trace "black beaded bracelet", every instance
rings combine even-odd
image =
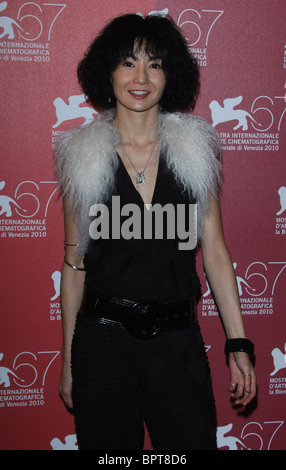
[[[250,340],[243,338],[231,338],[233,339],[228,339],[225,344],[225,353],[227,357],[231,352],[244,352],[248,354],[251,359],[254,355],[254,345]]]

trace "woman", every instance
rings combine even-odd
[[[60,139],[56,153],[58,176],[63,193],[65,233],[65,257],[62,269],[61,296],[63,330],[62,371],[59,390],[67,406],[74,409],[79,449],[142,449],[144,436],[143,418],[146,422],[155,449],[216,449],[216,426],[214,402],[207,360],[196,316],[196,303],[200,287],[195,267],[195,248],[187,243],[182,248],[182,220],[189,229],[184,240],[195,236],[191,221],[194,214],[189,208],[197,207],[197,225],[205,271],[221,315],[227,338],[226,347],[230,371],[230,393],[236,404],[246,406],[256,394],[255,374],[250,358],[253,353],[253,344],[246,339],[233,267],[224,239],[218,198],[220,149],[217,134],[204,120],[182,113],[194,108],[199,88],[199,74],[196,62],[190,54],[183,38],[171,19],[153,16],[125,15],[113,20],[94,41],[78,68],[78,77],[84,92],[96,110],[108,112],[91,124],[67,133]],[[163,216],[144,237],[149,215],[156,206],[176,208],[176,234]]]

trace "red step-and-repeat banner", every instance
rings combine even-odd
[[[90,121],[96,114],[85,102],[76,78],[77,63],[98,31],[114,16],[129,12],[146,14],[155,11],[171,15],[184,34],[201,67],[202,82],[201,93],[195,113],[204,117],[215,127],[222,141],[224,170],[221,200],[226,238],[234,263],[248,337],[256,343],[256,366],[259,388],[257,401],[244,414],[233,409],[228,394],[229,377],[223,351],[224,334],[212,295],[206,282],[199,253],[198,268],[202,284],[202,296],[199,306],[199,318],[209,356],[216,399],[218,420],[218,448],[226,450],[273,450],[286,449],[286,309],[286,185],[285,140],[286,112],[285,96],[286,46],[285,30],[286,0],[108,0],[104,2],[97,0],[8,0],[0,2],[1,138],[0,217],[1,264],[0,384],[1,449],[38,450],[77,449],[73,417],[65,408],[57,390],[61,360],[61,314],[59,297],[60,271],[63,258],[63,214],[54,170],[53,149],[57,136],[66,130]],[[145,450],[152,447],[146,433]]]

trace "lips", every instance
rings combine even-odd
[[[129,93],[137,99],[142,99],[146,97],[151,93],[145,90],[129,90]]]

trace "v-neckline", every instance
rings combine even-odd
[[[159,172],[161,170],[161,166],[162,162],[161,154],[160,152],[159,159],[157,168],[157,172],[153,192],[151,199],[151,203],[145,203],[140,193],[136,188],[129,173],[128,172],[118,152],[117,153],[117,157],[122,167],[124,172],[128,178],[127,178],[133,189],[139,198],[141,202],[141,204],[149,210],[152,206],[154,203],[154,197],[157,191]]]

